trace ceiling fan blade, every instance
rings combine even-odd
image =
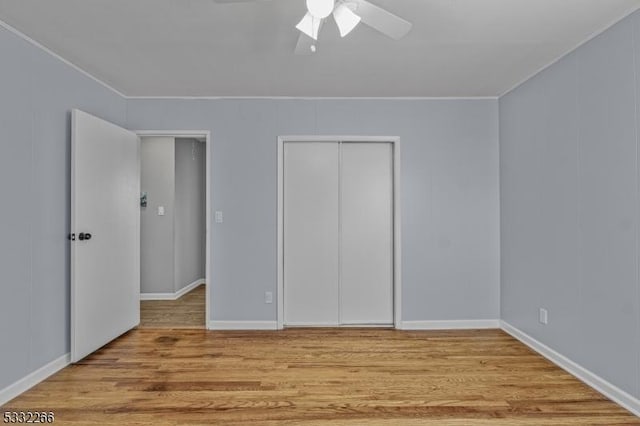
[[[397,40],[403,37],[409,32],[413,24],[365,0],[349,0],[356,5],[354,13],[362,18],[363,23],[392,38]]]
[[[295,49],[295,55],[313,55],[317,50],[317,41],[312,38],[301,32],[300,33]]]

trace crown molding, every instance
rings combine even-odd
[[[123,98],[127,99],[127,96],[107,83],[99,79],[80,67],[66,59],[27,35],[3,21],[0,19],[0,26],[18,37],[29,43],[62,62],[68,66],[94,81]]]

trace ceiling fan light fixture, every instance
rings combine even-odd
[[[296,26],[297,29],[313,39],[317,41],[321,20],[316,18],[309,13],[308,12]]]
[[[345,3],[342,3],[337,6],[333,12],[334,18],[339,30],[341,37],[345,37],[348,34],[358,25],[361,20],[361,17],[355,14],[352,9],[348,7]]]
[[[334,0],[306,0],[307,8],[310,14],[316,18],[323,19],[330,15],[334,8],[335,2]]]

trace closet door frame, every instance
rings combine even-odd
[[[400,138],[396,136],[348,136],[305,135],[301,136],[278,136],[277,141],[277,162],[278,168],[277,191],[277,317],[277,329],[284,329],[284,196],[284,144],[288,142],[310,142],[383,143],[390,143],[392,147],[393,163],[393,310],[394,326],[397,330],[402,328],[401,315],[401,283],[401,231],[400,174]]]

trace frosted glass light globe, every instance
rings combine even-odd
[[[306,0],[307,7],[310,14],[316,18],[323,19],[330,15],[334,8],[335,0]]]

